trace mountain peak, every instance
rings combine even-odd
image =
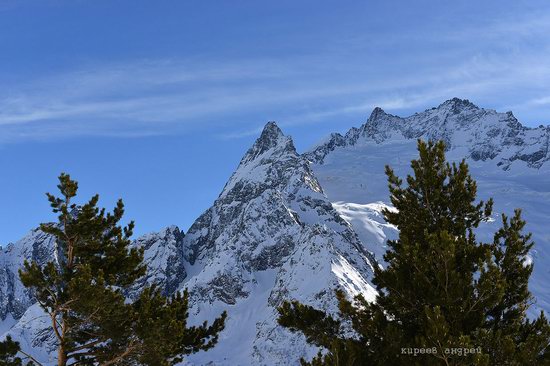
[[[263,151],[273,148],[282,143],[286,143],[289,138],[284,135],[282,131],[277,125],[275,121],[269,121],[264,127],[260,136],[256,141],[255,145],[260,145]]]
[[[383,115],[387,114],[382,108],[377,106],[377,107],[374,108],[368,120],[374,120],[378,118]]]
[[[267,136],[271,136],[275,135],[278,136],[282,136],[284,135],[281,129],[280,129],[275,121],[268,121],[262,130],[261,137],[265,135]]]
[[[447,107],[459,111],[465,109],[476,109],[476,110],[480,109],[479,107],[467,99],[461,99],[457,97],[448,100],[444,102],[437,107],[438,109]]]
[[[297,152],[292,140],[291,136],[285,136],[275,122],[268,122],[264,128],[260,136],[244,155],[237,169],[226,184],[219,198],[229,194],[234,187],[246,181],[254,186],[263,184],[270,174],[278,175],[283,173],[284,168],[281,167],[291,161],[299,165],[300,156]],[[278,180],[274,178],[274,181]]]
[[[265,126],[260,136],[246,154],[242,162],[248,162],[255,159],[259,156],[264,154],[271,150],[275,154],[291,152],[290,153],[296,154],[296,150],[291,138],[289,136],[285,136],[281,130],[274,121],[270,121]]]

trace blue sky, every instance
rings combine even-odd
[[[375,105],[397,115],[406,115],[434,106],[454,96],[468,99],[481,106],[502,111],[511,110],[527,126],[550,123],[550,2],[546,1],[253,1],[200,1],[0,0],[0,191],[3,197],[0,213],[0,244],[15,241],[40,222],[53,219],[43,193],[55,190],[56,176],[64,170],[80,181],[82,199],[98,191],[108,208],[121,196],[127,205],[127,217],[136,220],[137,235],[177,223],[184,230],[211,204],[265,122],[275,119],[286,133],[292,135],[301,152],[330,132],[343,132],[365,121]]]

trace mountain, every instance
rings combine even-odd
[[[53,239],[38,229],[33,230],[18,242],[9,244],[0,251],[0,319],[4,320],[7,318],[19,319],[24,313],[33,303],[31,295],[24,287],[19,280],[18,269],[23,267],[24,259],[35,261],[39,264],[42,265],[51,260],[57,258],[57,248]]]
[[[215,317],[223,310],[228,310],[229,318],[218,345],[211,351],[190,356],[187,362],[194,364],[246,365],[253,364],[286,365],[291,360],[296,363],[300,357],[315,354],[315,349],[307,345],[303,336],[291,333],[277,325],[277,307],[284,299],[295,299],[331,311],[336,311],[334,289],[341,288],[352,296],[362,292],[372,299],[376,292],[369,283],[376,263],[373,254],[367,251],[352,228],[338,213],[324,194],[306,159],[298,154],[290,137],[284,135],[274,122],[267,124],[259,138],[242,159],[238,167],[211,208],[198,218],[185,235],[176,227],[169,227],[161,231],[138,238],[133,244],[145,248],[145,259],[149,268],[149,274],[138,285],[155,282],[161,283],[167,294],[186,287],[191,291],[191,319],[196,322]],[[28,302],[13,316],[15,324],[9,332],[25,346],[43,348],[44,361],[48,356],[50,340],[42,330],[47,326],[36,304],[23,311]],[[8,262],[18,262],[13,258],[28,258],[28,248],[37,246],[34,236],[30,236],[15,245],[22,250],[16,254],[4,253],[1,257]],[[51,258],[55,243],[49,240],[44,258]],[[13,270],[8,277],[18,284],[16,272],[17,265],[13,265]]]
[[[498,225],[500,213],[511,214],[514,207],[521,207],[536,245],[527,259],[536,263],[530,288],[537,299],[532,313],[542,309],[550,311],[550,293],[546,285],[550,261],[550,237],[546,229],[550,219],[550,198],[549,127],[526,128],[513,115],[480,108],[468,101],[454,98],[436,107],[404,118],[391,115],[377,107],[364,124],[343,134],[333,133],[322,143],[301,155],[297,152],[290,137],[284,135],[274,122],[269,122],[253,145],[245,154],[213,205],[198,218],[185,234],[174,225],[136,239],[133,244],[144,248],[149,272],[128,295],[133,296],[144,284],[159,283],[167,295],[187,287],[192,294],[190,316],[193,323],[211,320],[223,310],[228,310],[228,321],[217,346],[211,350],[190,356],[184,363],[190,365],[280,365],[297,364],[299,358],[311,356],[318,350],[307,345],[303,337],[278,326],[276,308],[284,299],[294,299],[333,312],[336,308],[333,289],[340,288],[350,295],[362,293],[372,300],[376,293],[370,282],[374,266],[382,266],[386,240],[397,237],[397,229],[386,223],[381,213],[383,208],[390,208],[384,166],[389,163],[401,177],[410,171],[410,160],[416,157],[416,139],[443,139],[447,144],[448,158],[455,161],[466,158],[477,182],[481,198],[495,197],[494,218],[477,232],[479,238],[488,241]],[[18,280],[17,270],[25,258],[43,262],[57,256],[55,242],[37,229],[0,252],[0,332],[9,332],[26,347],[35,349],[46,364],[51,363],[51,334],[47,332],[47,320]]]
[[[323,192],[306,159],[298,154],[290,137],[284,135],[274,122],[270,122],[265,127],[260,137],[247,152],[212,207],[208,210],[192,225],[185,238],[185,247],[189,252],[191,278],[185,283],[194,295],[195,304],[193,308],[202,315],[204,310],[216,314],[222,309],[229,309],[228,327],[221,336],[219,345],[206,355],[197,354],[189,359],[198,363],[206,359],[226,365],[285,365],[315,351],[306,345],[302,336],[293,334],[278,326],[276,308],[285,299],[294,299],[329,310],[336,311],[333,289],[341,288],[351,294],[364,293],[372,299],[375,292],[369,283],[375,263],[374,256],[366,250],[349,224],[340,217]]]
[[[499,113],[494,110],[480,108],[469,101],[453,98],[432,109],[404,118],[388,114],[378,107],[374,109],[367,122],[359,128],[352,128],[343,136],[339,134],[332,134],[329,140],[305,154],[314,163],[322,163],[327,155],[339,147],[354,146],[361,144],[392,142],[422,138],[422,139],[443,140],[449,150],[459,150],[463,157],[476,161],[494,161],[505,170],[510,169],[514,162],[524,162],[530,167],[539,168],[550,159],[550,126],[534,128],[525,127],[515,118],[512,112]]]
[[[170,295],[180,289],[187,274],[185,269],[186,261],[183,250],[183,242],[185,235],[176,225],[163,228],[160,232],[147,234],[140,237],[133,242],[134,246],[144,248],[144,260],[148,267],[147,274],[137,282],[135,292],[145,285],[151,285],[155,283],[161,287],[165,295]]]
[[[15,243],[10,244],[0,252],[0,334],[10,334],[21,343],[22,349],[33,351],[33,355],[47,365],[55,363],[55,338],[51,331],[49,316],[33,301],[32,297],[19,280],[18,269],[22,267],[24,260],[33,260],[42,265],[53,259],[55,264],[61,253],[57,254],[57,246],[54,239],[39,229],[34,229],[23,238]],[[145,235],[135,240],[132,245],[145,248],[144,258],[148,266],[148,274],[140,280],[134,291],[138,291],[140,286],[147,284],[157,283],[164,289],[164,293],[171,294],[179,288],[185,276],[184,261],[182,246],[183,233],[175,226],[170,226],[158,232]]]
[[[477,234],[480,239],[492,242],[492,235],[500,224],[500,214],[512,215],[514,208],[521,208],[527,223],[526,230],[532,232],[535,245],[527,260],[536,263],[529,287],[537,299],[530,314],[538,313],[542,309],[550,312],[550,289],[546,284],[549,273],[550,255],[550,238],[547,227],[550,222],[550,154],[549,148],[550,126],[533,128],[524,127],[511,112],[502,113],[478,107],[469,101],[453,98],[435,107],[408,117],[399,117],[387,113],[376,107],[366,122],[358,128],[351,128],[345,135],[333,134],[326,140],[303,154],[312,162],[312,168],[325,193],[342,216],[352,225],[364,244],[372,251],[383,265],[382,254],[386,251],[385,242],[397,235],[396,229],[386,224],[381,215],[381,209],[390,205],[384,167],[389,164],[402,177],[411,172],[410,161],[417,157],[416,144],[417,139],[445,140],[448,160],[457,162],[465,158],[477,183],[479,197],[485,200],[492,196],[495,200],[493,220],[479,228]]]

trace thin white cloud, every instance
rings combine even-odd
[[[341,116],[366,116],[375,105],[396,112],[438,104],[448,97],[462,97],[508,110],[515,106],[521,111],[548,104],[547,87],[550,82],[550,66],[544,61],[550,58],[550,46],[539,39],[550,30],[550,17],[538,14],[526,14],[520,21],[512,22],[508,19],[497,19],[477,29],[460,29],[431,35],[423,31],[395,35],[380,51],[380,41],[358,37],[337,42],[330,52],[274,59],[257,59],[216,61],[202,60],[143,60],[135,62],[84,66],[79,69],[13,86],[0,91],[0,141],[17,141],[35,138],[43,139],[87,134],[96,135],[136,136],[180,132],[206,125],[222,125],[225,119],[237,121],[218,130],[220,138],[239,138],[257,134],[260,130],[258,115],[264,120],[278,119],[283,127],[334,120]],[[403,46],[415,37],[426,42],[424,46],[445,41],[454,46],[412,53],[402,60],[391,59],[392,48]],[[370,64],[368,55],[373,53],[379,56],[388,53],[387,63]],[[536,47],[527,47],[520,40],[531,37],[541,43]],[[357,52],[358,58],[349,57],[350,52]],[[347,52],[339,52],[340,46]]]
[[[527,102],[527,105],[546,105],[550,104],[550,96],[545,96],[547,97],[538,98],[531,100]]]

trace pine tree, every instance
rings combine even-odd
[[[521,210],[514,211],[514,215],[510,220],[506,215],[502,215],[503,226],[494,234],[493,251],[495,258],[495,262],[504,279],[504,295],[501,301],[489,312],[488,327],[480,330],[477,336],[483,347],[492,351],[491,358],[495,364],[504,365],[519,365],[538,362],[540,364],[550,364],[550,353],[546,350],[549,346],[550,332],[547,319],[542,311],[536,320],[530,321],[525,319],[525,314],[533,300],[528,288],[528,280],[533,270],[533,264],[525,261],[527,254],[534,244],[531,240],[531,235],[522,233],[526,223],[521,217]]]
[[[375,303],[368,303],[361,295],[349,301],[343,293],[338,292],[340,314],[338,319],[317,309],[294,302],[283,304],[279,309],[279,323],[293,331],[303,332],[309,342],[326,349],[309,363],[302,360],[303,365],[533,365],[549,363],[550,326],[543,313],[534,321],[528,320],[526,314],[532,299],[528,289],[528,282],[533,266],[525,262],[527,253],[533,244],[523,232],[525,224],[518,210],[510,221],[503,215],[501,229],[496,232],[493,243],[481,243],[476,240],[474,230],[492,214],[492,201],[476,203],[477,188],[465,162],[449,164],[445,161],[445,144],[418,141],[419,158],[410,164],[414,174],[407,177],[406,186],[390,167],[386,167],[391,201],[396,210],[384,210],[385,220],[399,229],[399,238],[388,242],[389,249],[384,258],[388,264],[384,270],[376,268],[373,282],[379,290]],[[352,336],[348,330],[351,325],[354,331]]]
[[[13,339],[8,335],[5,340],[0,342],[0,366],[33,366],[37,365],[32,361],[36,361],[31,355],[21,350],[19,342],[13,341]]]
[[[18,342],[13,341],[9,335],[4,341],[0,342],[0,366],[22,366],[23,362],[21,358],[17,356],[20,351],[20,347]]]
[[[134,225],[131,221],[125,228],[119,225],[124,213],[124,204],[120,199],[111,214],[97,207],[98,195],[93,196],[86,204],[79,206],[72,202],[78,191],[78,183],[65,174],[59,176],[61,198],[48,193],[48,198],[54,212],[59,214],[57,224],[41,224],[41,230],[55,237],[58,248],[58,263],[52,261],[41,267],[35,262],[26,262],[20,272],[20,278],[25,287],[31,289],[38,303],[49,316],[56,339],[58,365],[173,365],[181,361],[184,355],[211,348],[216,344],[219,332],[223,329],[226,317],[225,312],[210,325],[205,322],[199,326],[191,327],[187,325],[188,315],[188,292],[178,293],[167,299],[155,285],[144,288],[134,301],[129,301],[127,294],[132,286],[146,271],[146,266],[143,262],[143,249],[132,248],[130,239]]]

